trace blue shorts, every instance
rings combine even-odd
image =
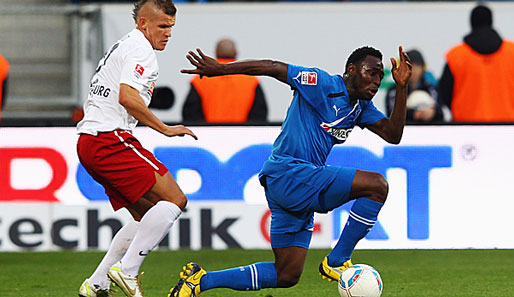
[[[271,224],[270,231],[272,248],[277,248],[291,246],[299,246],[307,248],[310,242],[310,234],[313,227],[314,212],[325,213],[334,209],[349,201],[351,187],[356,172],[356,168],[351,168],[335,166],[315,166],[311,164],[297,164],[291,169],[272,176],[261,176],[261,182],[265,187],[265,193],[271,213]],[[303,231],[309,231],[309,236],[305,235]]]
[[[309,247],[312,235],[312,231],[308,230],[303,230],[293,233],[284,233],[282,234],[272,233],[270,237],[271,244],[272,248],[280,248],[285,247],[296,246],[308,249]]]

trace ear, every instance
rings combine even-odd
[[[357,68],[355,64],[350,63],[348,66],[348,67],[346,72],[351,76],[355,74],[357,70]]]
[[[147,30],[146,29],[148,25],[148,19],[144,17],[139,17],[138,22],[138,27],[143,30]]]

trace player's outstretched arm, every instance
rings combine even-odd
[[[196,135],[190,130],[182,125],[172,126],[168,126],[158,119],[148,108],[139,94],[137,90],[126,84],[120,84],[120,91],[119,102],[127,111],[130,114],[140,122],[165,135],[170,137],[175,136],[182,136],[189,135],[195,139],[198,139]]]
[[[189,51],[186,57],[196,69],[182,69],[180,72],[190,74],[196,74],[209,77],[236,74],[242,74],[256,76],[267,76],[272,77],[282,82],[287,83],[287,64],[279,61],[265,60],[252,60],[238,61],[226,64],[219,63],[217,60],[204,54],[199,48],[196,53],[193,51]]]
[[[399,50],[400,59],[399,63],[393,58],[391,58],[393,79],[396,81],[396,96],[394,105],[390,117],[382,120],[368,127],[372,131],[389,143],[397,144],[401,141],[406,118],[406,103],[408,83],[411,75],[412,66],[410,62],[410,59],[401,46],[400,45]]]

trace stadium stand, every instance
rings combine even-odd
[[[63,5],[70,3],[65,0],[3,0],[4,4],[0,10],[0,40],[0,51],[11,63],[9,82],[9,101],[5,107],[2,125],[14,125],[18,123],[38,125],[52,125],[68,117],[69,109],[72,92],[72,53],[71,37],[72,20],[69,9]],[[43,118],[52,118],[51,122],[44,120],[34,120],[34,113]]]

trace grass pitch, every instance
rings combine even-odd
[[[384,284],[383,297],[420,297],[425,296],[456,297],[461,296],[472,297],[477,296],[514,297],[514,250],[356,250],[353,256],[352,262],[369,264],[375,267],[381,274]],[[0,253],[0,297],[34,296],[38,297],[47,296],[57,297],[66,296],[77,296],[78,289],[83,280],[91,274],[103,256],[104,252],[73,252],[46,252]],[[142,279],[144,293],[146,297],[166,296],[170,287],[176,284],[181,266],[192,259],[208,270],[216,270],[240,266],[263,261],[273,261],[273,253],[268,250],[233,250],[217,251],[209,250],[193,251],[157,251],[150,254],[145,261],[142,268],[145,273]],[[336,282],[329,283],[318,275],[317,270],[320,261],[330,251],[326,250],[310,250],[307,259],[303,275],[298,285],[287,289],[269,289],[253,292],[242,292],[225,289],[216,289],[203,293],[202,297],[217,296],[230,297],[234,296],[253,297],[292,297],[309,296],[322,297],[338,296]],[[123,293],[119,289],[114,297],[123,297]]]

